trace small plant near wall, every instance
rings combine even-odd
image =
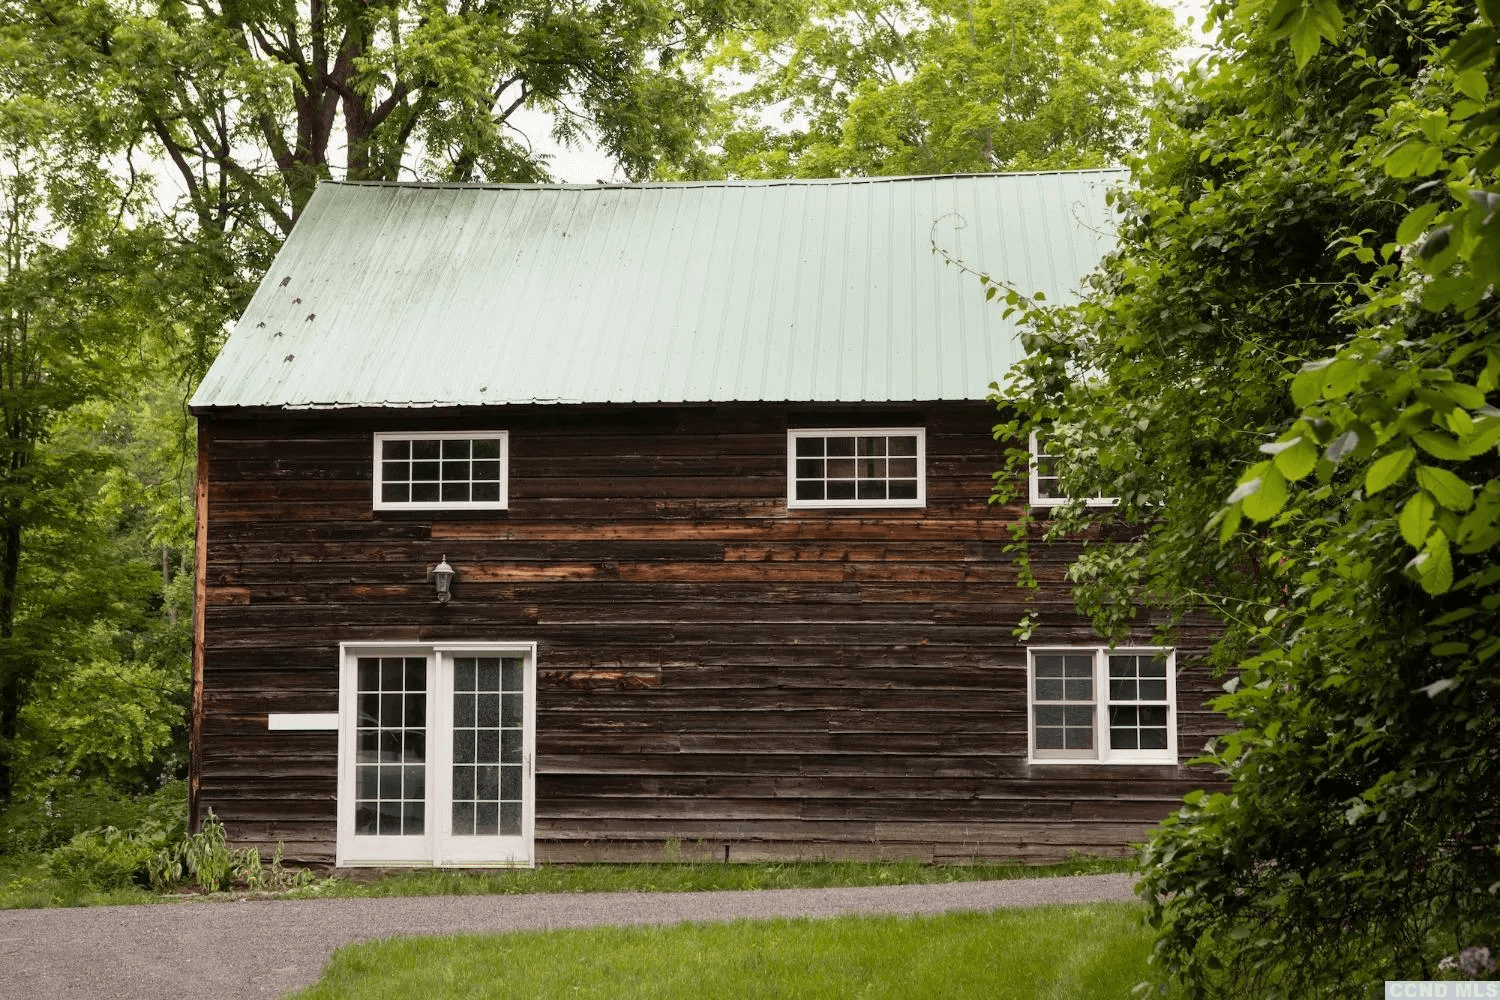
[[[284,844],[278,842],[269,866],[264,865],[257,848],[235,849],[229,847],[223,825],[210,810],[199,832],[185,838],[178,844],[158,852],[149,861],[150,886],[160,892],[174,889],[190,878],[192,885],[206,893],[227,891],[240,884],[250,891],[279,892],[307,886],[315,879],[310,871],[286,868],[283,863]]]
[[[247,849],[242,874],[247,887],[253,891],[282,892],[307,887],[316,880],[312,870],[285,867],[283,863],[284,845],[278,840],[269,866],[262,866],[258,850],[253,848]]]
[[[192,876],[195,885],[206,892],[227,890],[232,886],[236,859],[232,851],[228,848],[224,828],[211,809],[206,819],[198,833],[187,838],[179,848],[186,873]]]

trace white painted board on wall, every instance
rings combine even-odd
[[[328,713],[268,713],[268,729],[274,731],[338,731],[338,712]]]

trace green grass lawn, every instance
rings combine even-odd
[[[406,998],[596,998],[657,1000],[713,998],[983,998],[987,1000],[1124,1000],[1146,975],[1151,940],[1138,904],[1112,903],[911,917],[852,917],[759,921],[649,928],[611,928],[383,940],[339,948],[318,984],[293,996],[298,1000]]]
[[[678,892],[957,882],[1128,871],[1130,861],[1086,856],[1055,865],[1027,866],[1015,863],[960,865],[931,865],[913,862],[810,862],[750,864],[682,863],[634,864],[546,865],[527,870],[473,871],[425,869],[391,873],[370,881],[341,878],[321,879],[304,888],[281,893],[154,894],[138,887],[101,892],[49,874],[44,857],[0,857],[0,909],[103,905],[249,897],[324,898],[627,891]]]

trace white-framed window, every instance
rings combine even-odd
[[[1162,648],[1042,647],[1028,649],[1029,760],[1033,763],[1176,763],[1175,652]]]
[[[919,428],[789,429],[787,450],[788,506],[792,508],[879,507],[925,507],[925,429]]]
[[[374,436],[373,503],[376,510],[467,509],[505,509],[507,505],[508,456],[508,434],[504,431],[427,432],[377,432]]]
[[[1029,447],[1031,458],[1029,465],[1030,504],[1034,507],[1057,507],[1070,503],[1072,498],[1065,495],[1059,487],[1059,466],[1062,456],[1056,452],[1049,450],[1049,444],[1046,438],[1033,431],[1030,436]],[[1118,497],[1095,496],[1085,499],[1085,506],[1096,507],[1113,506],[1118,504]]]
[[[337,865],[526,867],[534,862],[535,643],[459,642],[429,643],[350,642],[341,644],[337,836]]]

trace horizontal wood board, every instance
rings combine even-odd
[[[645,860],[673,850],[718,861],[797,857],[1050,860],[1075,849],[1119,854],[1212,774],[1183,766],[1027,765],[1026,647],[1012,632],[1029,610],[1041,618],[1032,645],[1090,645],[1098,640],[1073,607],[1064,573],[1088,539],[1032,545],[1039,590],[1021,589],[1010,534],[1024,507],[986,502],[1001,458],[989,405],[944,403],[911,408],[535,406],[463,411],[204,415],[206,526],[194,787],[197,813],[213,808],[237,843],[271,848],[279,839],[296,861],[333,861],[337,742],[334,733],[266,731],[267,714],[337,711],[339,641],[477,639],[538,642],[537,831],[540,860]],[[790,510],[786,507],[786,429],[823,426],[922,426],[927,430],[927,508]],[[380,513],[371,508],[371,441],[375,430],[509,430],[511,506],[504,512]],[[1194,622],[1179,636],[1178,737],[1181,760],[1192,758],[1224,722],[1205,707],[1220,685],[1192,661],[1213,641],[1214,624]],[[450,604],[437,604],[425,569],[445,556],[458,572]]]

